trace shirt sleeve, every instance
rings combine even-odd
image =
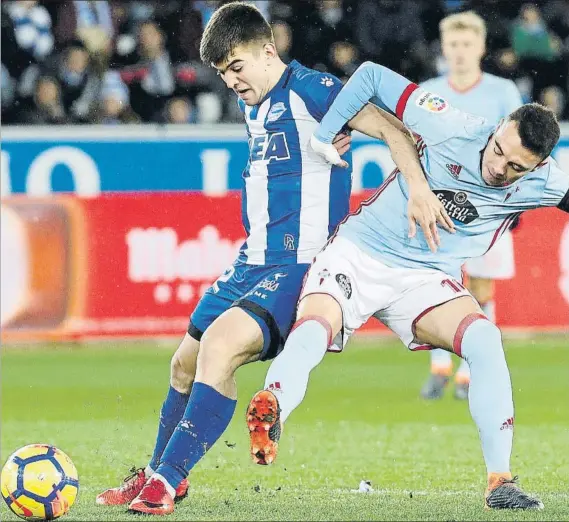
[[[365,62],[354,74],[335,99],[316,132],[316,137],[326,143],[331,143],[338,131],[361,110],[366,103],[371,102],[395,114],[412,131],[422,136],[427,145],[434,145],[461,134],[472,117],[452,107],[441,97],[420,87],[402,76],[383,66],[370,62]]]
[[[320,73],[311,76],[310,80],[303,85],[304,92],[302,97],[306,104],[307,108],[311,115],[316,121],[320,122],[342,89],[342,82],[336,77],[330,74]]]
[[[549,157],[549,174],[540,203],[540,207],[553,207],[555,206],[564,211],[569,213],[569,174],[565,173],[559,166],[556,161]]]

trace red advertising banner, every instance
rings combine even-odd
[[[45,199],[9,198],[2,201],[2,341],[41,339],[65,339],[96,336],[183,335],[191,312],[202,294],[233,261],[244,238],[240,217],[240,195],[236,194],[220,197],[209,197],[197,192],[108,194],[89,199],[61,196]],[[522,217],[522,225],[514,232],[516,276],[513,280],[499,282],[497,290],[498,323],[503,327],[569,330],[569,216],[555,209],[533,211]],[[377,321],[373,320],[364,328],[368,331],[386,331]],[[361,200],[360,196],[353,199],[354,207]]]

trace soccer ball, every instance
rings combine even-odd
[[[21,448],[11,455],[4,466],[1,475],[1,490],[2,496],[9,507],[16,515],[27,520],[52,520],[60,517],[69,511],[76,498],[79,486],[77,470],[71,460],[65,453],[53,446],[42,444],[33,444]]]

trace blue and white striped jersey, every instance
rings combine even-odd
[[[471,113],[484,118],[491,124],[498,124],[501,119],[506,117],[523,104],[520,93],[513,81],[487,73],[482,73],[479,81],[467,90],[459,91],[451,84],[447,76],[441,76],[430,79],[421,84],[421,87],[430,92],[438,94],[454,107],[462,111]]]
[[[239,105],[245,117],[249,141],[249,160],[243,173],[242,206],[242,217],[247,236],[246,242],[241,247],[239,259],[247,264],[262,265],[310,263],[348,211],[351,186],[351,169],[334,168],[309,148],[310,138],[343,85],[336,77],[309,69],[293,61],[288,66],[278,83],[257,106],[247,106],[239,99]],[[351,155],[348,151],[344,159],[351,163]]]

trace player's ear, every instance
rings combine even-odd
[[[264,44],[263,48],[263,52],[266,58],[273,58],[277,56],[278,56],[278,54],[274,43],[270,42]]]

